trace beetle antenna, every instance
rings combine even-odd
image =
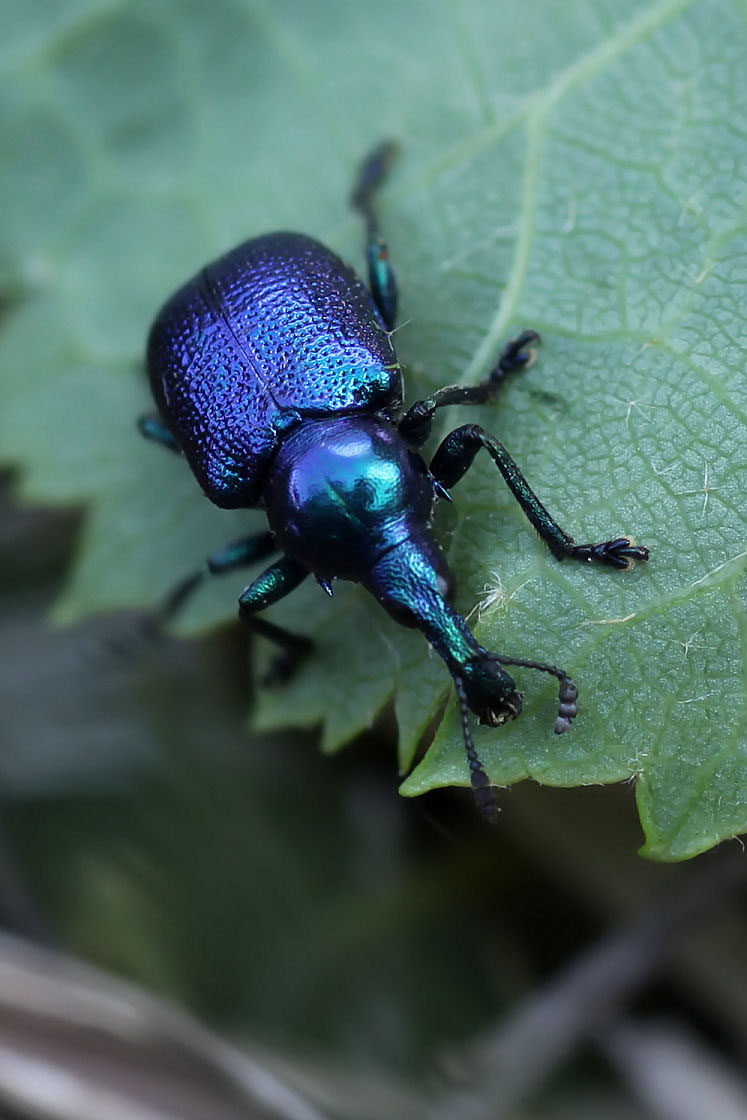
[[[568,730],[578,713],[577,701],[578,697],[578,690],[573,680],[562,670],[554,666],[528,660],[509,658],[491,652],[490,657],[502,664],[529,668],[548,673],[556,677],[560,683],[558,702],[558,712],[554,728],[555,734],[561,734]]]
[[[473,793],[478,810],[485,820],[492,824],[497,822],[500,811],[496,799],[494,790],[483,767],[475,747],[470,728],[470,711],[467,700],[463,682],[458,676],[455,680],[456,691],[459,699],[462,731],[469,769]]]

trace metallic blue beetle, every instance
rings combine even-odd
[[[503,665],[525,666],[552,674],[561,682],[555,733],[565,732],[576,714],[577,689],[565,672],[551,665],[510,658],[483,649],[453,605],[454,579],[429,527],[433,506],[461,479],[482,447],[489,453],[531,523],[559,559],[569,557],[625,569],[649,551],[626,537],[577,546],[544,508],[501,443],[475,423],[458,427],[443,440],[428,468],[417,449],[427,440],[436,410],[446,405],[484,403],[493,400],[507,375],[527,364],[537,332],[525,331],[508,344],[486,381],[471,387],[448,386],[413,404],[402,416],[403,380],[392,341],[398,298],[385,243],[380,239],[373,200],[395,156],[395,145],[385,141],[364,160],[350,201],[367,226],[368,291],[350,268],[321,243],[300,234],[279,232],[248,241],[203,269],[164,305],[151,328],[146,361],[159,416],[141,420],[142,433],[184,454],[205,494],[220,508],[263,507],[271,530],[236,542],[208,559],[209,571],[221,572],[282,553],[239,597],[240,617],[285,650],[275,668],[282,677],[312,643],[255,616],[312,575],[330,595],[336,577],[362,583],[399,624],[420,628],[452,674],[460,703],[467,759],[477,803],[489,818],[496,814],[493,792],[474,747],[468,717],[470,709],[483,724],[497,727],[520,713],[523,699]]]

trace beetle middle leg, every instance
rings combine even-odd
[[[399,422],[398,429],[407,442],[416,447],[421,446],[429,436],[435,413],[439,408],[456,404],[474,405],[487,403],[495,399],[507,377],[512,373],[524,368],[533,361],[534,353],[530,346],[541,341],[539,334],[533,330],[525,330],[506,344],[496,364],[483,382],[473,386],[449,386],[441,388],[430,396],[417,401],[409,408]]]
[[[277,625],[255,617],[256,613],[275,603],[293,590],[309,575],[309,571],[290,557],[284,555],[267,569],[251,584],[244,590],[239,598],[239,618],[256,632],[282,648],[283,652],[271,666],[264,683],[270,684],[279,683],[290,676],[301,659],[313,649],[313,642],[305,636],[295,634]]]
[[[265,559],[278,550],[273,534],[266,531],[261,533],[239,539],[209,555],[206,562],[206,568],[197,569],[181,579],[166,595],[160,605],[149,618],[149,629],[154,634],[161,632],[166,625],[177,616],[185,604],[202,584],[207,574],[218,575],[244,567]]]
[[[370,292],[388,331],[393,330],[396,322],[398,292],[395,273],[389,260],[388,247],[380,235],[378,217],[374,208],[374,198],[389,173],[398,153],[398,147],[394,141],[385,140],[374,148],[362,162],[350,199],[350,204],[364,219],[366,226],[366,255]]]
[[[157,415],[146,415],[139,418],[137,422],[138,429],[144,437],[157,443],[176,453],[181,455],[181,450],[172,432]]]
[[[528,519],[558,559],[570,558],[587,562],[594,562],[621,569],[631,568],[634,560],[649,560],[648,548],[636,545],[629,537],[619,537],[602,542],[579,545],[555,521],[531,488],[516,464],[502,443],[478,425],[467,424],[452,431],[443,441],[437,450],[430,467],[430,471],[438,483],[448,490],[463,477],[481,448],[487,450]]]

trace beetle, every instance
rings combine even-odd
[[[427,466],[420,452],[439,408],[493,402],[508,376],[529,364],[539,335],[526,329],[506,345],[488,376],[477,385],[443,387],[403,411],[403,380],[393,341],[397,309],[397,284],[373,203],[396,155],[396,144],[386,140],[363,160],[349,201],[365,222],[368,289],[348,265],[321,243],[300,233],[276,232],[248,240],[201,270],[164,304],[150,329],[146,363],[158,415],[140,419],[143,434],[184,455],[205,495],[221,509],[262,507],[267,517],[268,531],[240,539],[207,559],[208,571],[218,574],[280,554],[239,596],[240,618],[281,648],[275,678],[285,677],[311,648],[311,641],[256,616],[312,575],[329,595],[337,578],[361,583],[400,625],[419,628],[446,664],[455,684],[472,787],[480,810],[491,819],[497,814],[494,793],[472,740],[469,715],[494,728],[519,715],[524,700],[506,666],[526,667],[550,674],[559,681],[559,702],[554,731],[563,734],[577,714],[577,688],[567,673],[553,665],[508,656],[483,649],[454,605],[455,580],[430,528],[435,501],[448,498],[481,449],[487,451],[529,521],[559,560],[569,558],[621,569],[649,558],[648,550],[625,535],[594,543],[577,545],[544,507],[501,442],[476,423],[462,424],[445,437]]]

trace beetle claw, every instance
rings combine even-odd
[[[506,345],[497,364],[495,373],[499,376],[505,375],[532,364],[536,355],[536,351],[532,349],[527,349],[531,343],[542,343],[538,331],[528,329],[523,331]]]
[[[591,544],[574,546],[570,554],[574,558],[589,562],[595,562],[620,569],[627,569],[632,568],[636,560],[644,562],[649,559],[649,551],[647,547],[637,545],[631,538],[620,537],[608,541]]]

